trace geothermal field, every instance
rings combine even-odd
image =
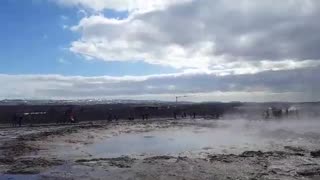
[[[310,110],[309,106],[300,109],[299,114],[277,117],[265,117],[264,107],[238,105],[225,109],[219,117],[201,114],[194,116],[180,117],[182,110],[174,117],[159,117],[150,115],[147,119],[142,120],[140,117],[133,119],[82,121],[75,123],[30,123],[24,122],[21,127],[12,127],[4,123],[0,130],[0,179],[34,180],[41,179],[195,179],[320,179],[320,121],[317,117],[317,111]]]

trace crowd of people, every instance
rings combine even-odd
[[[263,115],[265,119],[277,118],[292,117],[298,117],[299,115],[299,110],[295,107],[278,108],[276,107],[269,107],[268,109],[264,111]]]

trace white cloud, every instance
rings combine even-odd
[[[62,29],[66,30],[67,29],[70,27],[67,25],[62,25]]]
[[[199,1],[185,1],[160,10],[143,13],[131,13],[128,18],[123,20],[107,18],[101,14],[97,14],[86,16],[76,25],[70,29],[81,34],[81,38],[71,43],[70,50],[77,54],[106,61],[142,61],[147,63],[173,67],[179,69],[206,69],[218,71],[226,70],[221,74],[234,73],[252,73],[267,70],[283,70],[314,66],[320,58],[320,54],[317,48],[320,44],[320,37],[319,32],[320,26],[317,20],[320,13],[320,3],[315,0],[302,1],[298,0],[287,0],[275,2],[268,1],[240,0],[236,3],[231,0],[203,0]],[[111,1],[96,1],[97,6],[106,8]],[[121,4],[126,3],[139,1],[116,1]],[[116,9],[115,4],[109,8]],[[167,2],[165,1],[153,1],[157,2]]]
[[[63,58],[58,58],[58,60],[57,61],[62,64],[70,64],[70,61],[67,60]]]
[[[65,21],[69,19],[69,17],[64,15],[62,15],[60,16],[61,20]]]

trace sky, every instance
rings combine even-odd
[[[0,0],[0,21],[1,25],[0,40],[0,99],[126,99],[175,101],[175,96],[186,95],[185,101],[243,101],[254,102],[277,101],[320,101],[320,50],[320,25],[318,21],[320,14],[320,2],[316,0],[285,0],[281,1],[271,0],[238,0],[236,4],[234,0],[23,0]]]

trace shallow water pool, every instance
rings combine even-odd
[[[300,146],[307,145],[309,141],[319,138],[319,134],[320,124],[317,122],[317,126],[304,123],[287,125],[286,123],[276,122],[248,121],[246,120],[236,120],[232,121],[200,121],[191,126],[181,127],[174,127],[166,129],[156,130],[150,132],[121,134],[121,135],[95,142],[94,144],[86,146],[81,150],[95,157],[116,157],[126,155],[183,155],[198,154],[202,152],[219,153],[232,153],[237,154],[247,150],[262,150],[262,151],[282,149],[285,145]],[[312,138],[307,134],[312,134],[317,137]]]

